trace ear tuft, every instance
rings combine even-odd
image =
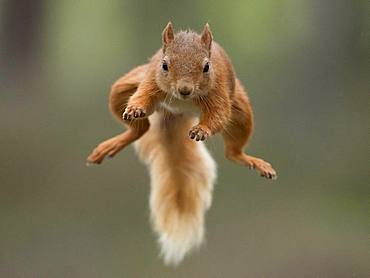
[[[165,51],[165,49],[174,39],[174,33],[173,29],[172,24],[171,22],[168,22],[167,26],[165,28],[162,33],[162,39],[163,47],[163,51]]]
[[[211,49],[212,39],[213,39],[212,34],[210,30],[209,24],[207,22],[206,25],[204,27],[203,31],[201,35],[201,40],[210,52]]]

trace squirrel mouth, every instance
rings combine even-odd
[[[180,90],[179,89],[178,94],[180,97],[180,98],[185,100],[191,98],[192,94],[192,90]]]
[[[180,99],[184,100],[188,100],[192,98],[192,95],[190,94],[186,95],[180,94]]]
[[[185,90],[187,91],[180,91],[180,94],[185,97],[189,96],[191,93],[191,91],[189,90]]]

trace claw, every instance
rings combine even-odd
[[[130,120],[134,118],[140,118],[145,116],[146,114],[144,110],[144,109],[136,107],[127,107],[124,112],[122,117],[123,117],[124,120]]]
[[[198,126],[193,127],[189,132],[189,136],[191,139],[195,139],[197,141],[202,141],[206,140],[208,136],[209,136],[207,131],[202,128],[202,127],[198,125]]]

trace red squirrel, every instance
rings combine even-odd
[[[136,67],[113,84],[109,98],[109,107],[114,116],[129,129],[125,132],[101,143],[96,147],[87,159],[88,163],[100,164],[106,156],[112,157],[129,144],[136,141],[135,146],[139,156],[150,168],[151,184],[150,207],[153,228],[158,235],[161,248],[161,254],[166,264],[178,264],[189,251],[201,245],[204,237],[204,220],[205,212],[211,205],[212,191],[216,176],[216,165],[202,142],[217,133],[221,134],[224,142],[226,158],[254,169],[262,176],[271,179],[278,177],[272,165],[262,159],[245,154],[243,150],[249,139],[253,129],[253,116],[250,101],[241,83],[236,76],[231,61],[221,46],[214,41],[208,23],[200,35],[192,31],[182,31],[175,34],[171,23],[167,24],[162,34],[162,46],[147,64]]]

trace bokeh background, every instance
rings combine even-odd
[[[370,101],[369,60],[370,10],[368,1],[321,0],[151,1],[91,1],[1,0],[0,8],[0,277],[370,277],[369,234],[370,191],[369,154]],[[176,269],[163,266],[148,220],[149,179],[145,168],[137,159],[131,145],[115,158],[95,167],[85,167],[85,158],[97,143],[122,131],[122,127],[111,117],[106,103],[110,85],[125,72],[144,62],[160,47],[162,30],[170,19],[177,30],[189,28],[200,31],[205,23],[209,22],[215,38],[226,50],[232,59],[239,77],[248,89],[256,117],[256,129],[248,151],[269,160],[279,172],[279,179],[273,182],[260,178],[257,174],[224,159],[222,142],[218,136],[207,143],[219,166],[213,206],[207,215],[207,242],[201,249],[190,256]]]

